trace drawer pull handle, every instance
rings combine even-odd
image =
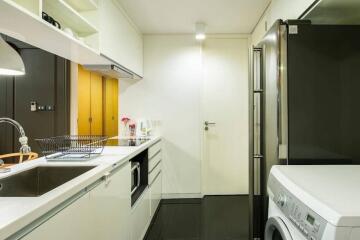
[[[157,179],[161,173],[163,171],[160,170],[159,172],[153,180],[153,181],[149,184],[150,188]]]

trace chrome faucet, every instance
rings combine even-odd
[[[20,134],[19,141],[21,145],[19,152],[22,153],[22,154],[31,152],[31,148],[28,145],[28,139],[25,134],[25,132],[23,128],[18,122],[14,120],[9,118],[3,117],[4,118],[0,118],[0,124],[3,123],[8,123],[12,125],[17,129]]]

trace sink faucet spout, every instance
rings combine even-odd
[[[22,126],[16,121],[10,118],[2,117],[4,118],[0,118],[0,124],[3,123],[8,123],[15,127],[18,131],[20,134],[19,141],[21,145],[20,149],[20,153],[29,153],[31,152],[31,148],[28,145],[28,139],[25,134],[25,132]]]

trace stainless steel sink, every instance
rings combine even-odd
[[[0,179],[0,197],[35,197],[40,196],[63,184],[84,173],[90,170],[96,166],[71,166],[67,167],[63,166],[39,166],[13,175],[2,179]]]

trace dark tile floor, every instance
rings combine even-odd
[[[208,196],[202,199],[167,200],[163,201],[144,240],[248,240],[248,233],[249,203],[248,196]]]

